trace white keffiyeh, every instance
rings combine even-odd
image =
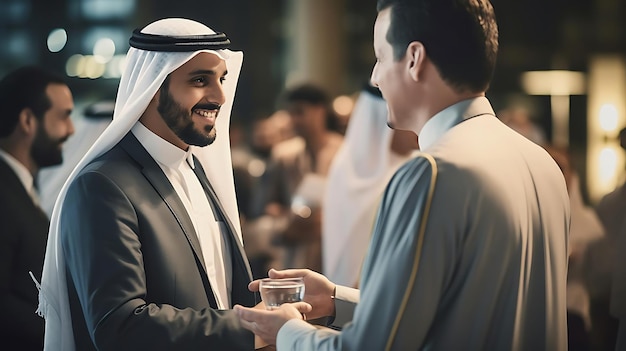
[[[240,241],[241,232],[235,196],[230,152],[229,127],[231,109],[243,58],[243,53],[226,50],[201,50],[193,52],[157,52],[140,50],[131,47],[128,52],[126,68],[120,82],[115,107],[113,120],[74,169],[63,186],[53,210],[40,289],[38,313],[46,319],[44,351],[71,351],[75,349],[66,281],[65,259],[59,235],[60,230],[59,225],[60,214],[68,187],[80,170],[90,162],[110,149],[124,137],[138,120],[168,75],[199,53],[206,52],[214,54],[225,60],[228,71],[228,78],[224,82],[223,88],[226,100],[216,121],[217,138],[213,144],[203,148],[197,148],[194,153],[203,165],[207,175],[236,230]],[[145,27],[141,33],[173,36],[208,35],[216,33],[205,25],[187,19],[171,18],[157,21]]]
[[[379,200],[386,185],[395,171],[409,156],[401,156],[390,150],[394,131],[387,126],[387,104],[383,99],[364,90],[359,96],[349,122],[343,144],[333,160],[328,176],[324,197],[322,230],[323,260],[323,272],[333,283],[353,287],[357,283],[363,258],[366,254]]]

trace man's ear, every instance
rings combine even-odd
[[[406,54],[408,62],[408,66],[409,74],[414,81],[419,81],[421,73],[424,69],[425,57],[425,49],[422,43],[417,41],[409,43],[407,49]]]
[[[26,135],[34,135],[37,130],[37,125],[38,121],[35,115],[30,108],[24,108],[20,113],[18,119],[18,123],[16,127],[20,132]]]

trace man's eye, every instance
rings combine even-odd
[[[206,79],[203,77],[198,77],[192,80],[195,83],[202,84],[206,83]]]

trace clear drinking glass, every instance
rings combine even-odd
[[[300,278],[289,278],[277,279],[267,278],[261,280],[259,288],[262,300],[264,301],[267,309],[272,310],[277,308],[284,303],[290,303],[302,301],[304,296],[305,288],[303,278],[299,277]]]

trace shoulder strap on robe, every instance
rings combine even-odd
[[[430,210],[435,187],[438,169],[435,159],[431,155],[419,152],[415,157],[423,157],[430,163],[432,170],[432,175],[426,202],[418,231],[418,239],[416,247],[416,252],[414,256],[414,260],[411,271],[408,284],[401,303],[399,312],[397,315],[390,333],[385,350],[390,350],[392,346],[405,310],[415,282],[419,266],[422,250],[426,226]]]

